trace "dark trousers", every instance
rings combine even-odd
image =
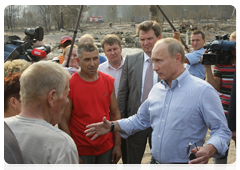
[[[122,138],[121,139],[121,146],[122,156],[122,160],[123,164],[127,164],[127,148],[126,139]]]
[[[145,130],[141,131],[140,131],[132,135],[127,138],[127,164],[141,164],[142,158],[145,151],[145,149],[147,142],[147,138],[149,143],[150,149],[152,148],[151,141],[151,137],[152,129],[151,127]]]

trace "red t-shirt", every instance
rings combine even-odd
[[[100,136],[93,141],[90,140],[92,136],[86,137],[85,131],[88,124],[94,123],[101,122],[104,116],[110,121],[109,111],[111,96],[113,88],[114,82],[114,78],[106,74],[99,72],[99,77],[96,81],[92,82],[87,82],[82,79],[77,72],[72,75],[70,82],[70,88],[69,97],[73,103],[73,107],[71,115],[69,122],[69,126],[71,133],[71,135],[77,146],[78,151],[79,155],[83,156],[94,155],[100,155],[110,150],[113,146],[113,134],[109,133],[105,135]]]

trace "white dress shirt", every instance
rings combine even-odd
[[[105,62],[99,65],[99,66],[98,70],[113,77],[115,79],[114,83],[115,89],[115,94],[117,99],[118,93],[118,92],[120,81],[121,76],[122,72],[122,68],[124,64],[125,59],[126,58],[122,57],[121,63],[119,67],[117,69],[112,66],[107,59],[107,62]]]

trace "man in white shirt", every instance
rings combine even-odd
[[[108,61],[101,64],[99,66],[98,70],[113,77],[115,80],[114,84],[116,97],[117,99],[119,86],[122,70],[122,68],[125,60],[122,56],[121,54],[122,52],[121,40],[118,36],[113,34],[108,34],[110,35],[106,35],[101,42],[101,45],[106,56],[108,60]]]
[[[122,51],[121,40],[117,35],[111,34],[109,34],[105,36],[101,42],[101,45],[103,49],[103,51],[108,60],[105,62],[99,65],[99,66],[98,70],[113,77],[115,79],[114,83],[116,99],[118,96],[118,92],[120,81],[121,76],[122,72],[122,68],[124,64],[125,59],[126,58],[122,57]],[[124,139],[122,138],[121,142],[122,160],[125,165],[127,162],[126,158],[127,160],[126,153],[127,155],[126,146],[126,139]]]

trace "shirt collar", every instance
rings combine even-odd
[[[148,62],[147,61],[150,57],[144,52],[144,62]]]
[[[176,88],[175,87],[181,88],[184,83],[186,80],[190,75],[189,71],[187,71],[189,70],[185,68],[185,71],[178,77],[174,80],[172,82],[172,88]],[[166,88],[168,86],[166,82],[164,81],[166,80],[161,80],[161,85],[162,83],[165,87]]]

